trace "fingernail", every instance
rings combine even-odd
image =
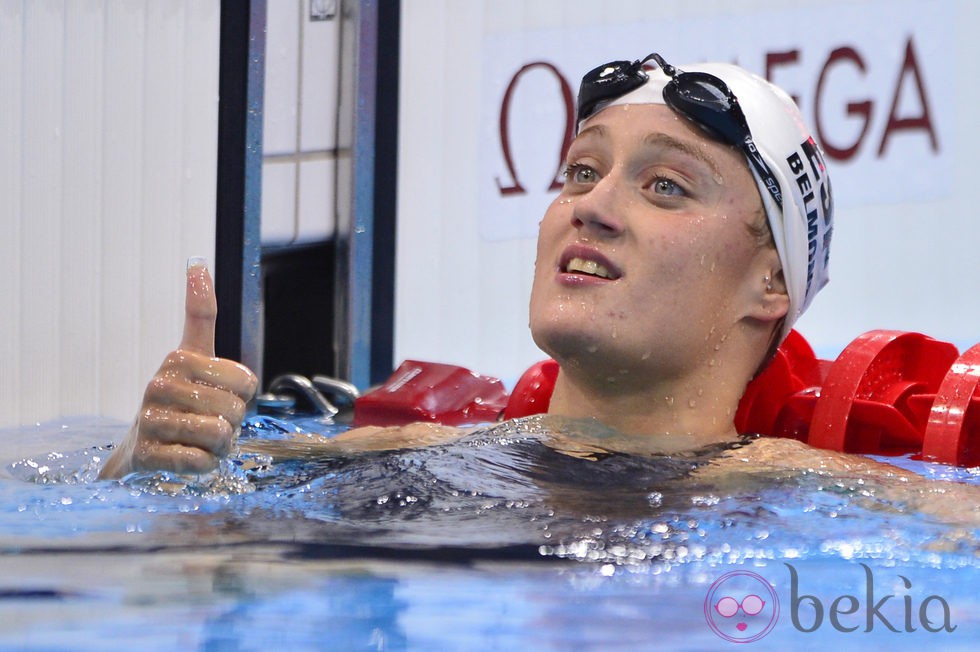
[[[206,269],[208,268],[208,263],[206,257],[196,256],[190,256],[187,261],[187,269],[188,271],[195,267],[202,267]]]

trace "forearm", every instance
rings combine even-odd
[[[277,461],[292,459],[312,459],[337,456],[354,455],[361,453],[415,448],[452,442],[467,434],[471,430],[427,422],[418,422],[405,425],[388,427],[366,426],[352,429],[334,437],[326,437],[314,435],[298,435],[286,440],[250,440],[239,445],[242,452],[270,455]]]

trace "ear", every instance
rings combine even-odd
[[[760,259],[761,265],[753,266],[756,271],[755,278],[749,278],[749,299],[746,317],[764,323],[770,324],[782,319],[788,314],[790,302],[783,272],[776,251],[773,249]]]
[[[790,302],[782,269],[780,268],[765,277],[760,284],[762,288],[758,303],[759,309],[752,316],[764,322],[772,322],[783,319],[788,313]]]

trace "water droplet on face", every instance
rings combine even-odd
[[[696,407],[696,403],[695,399],[690,399],[688,402],[688,404],[689,408],[693,408]]]
[[[669,395],[665,397],[665,400],[668,406],[673,406],[674,404],[674,397]]]
[[[597,352],[599,347],[596,345],[588,345],[586,349],[588,353],[595,353]]]
[[[647,351],[641,356],[641,360],[647,360],[651,357],[652,353],[652,351]]]

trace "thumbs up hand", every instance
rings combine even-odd
[[[258,380],[253,372],[240,363],[215,357],[214,338],[217,309],[212,279],[205,265],[198,259],[191,259],[188,264],[183,337],[179,348],[171,352],[148,385],[136,421],[123,442],[114,452],[101,472],[101,478],[118,478],[135,471],[168,470],[180,473],[201,473],[214,469],[220,458],[229,453],[245,413],[246,404],[256,391]]]

